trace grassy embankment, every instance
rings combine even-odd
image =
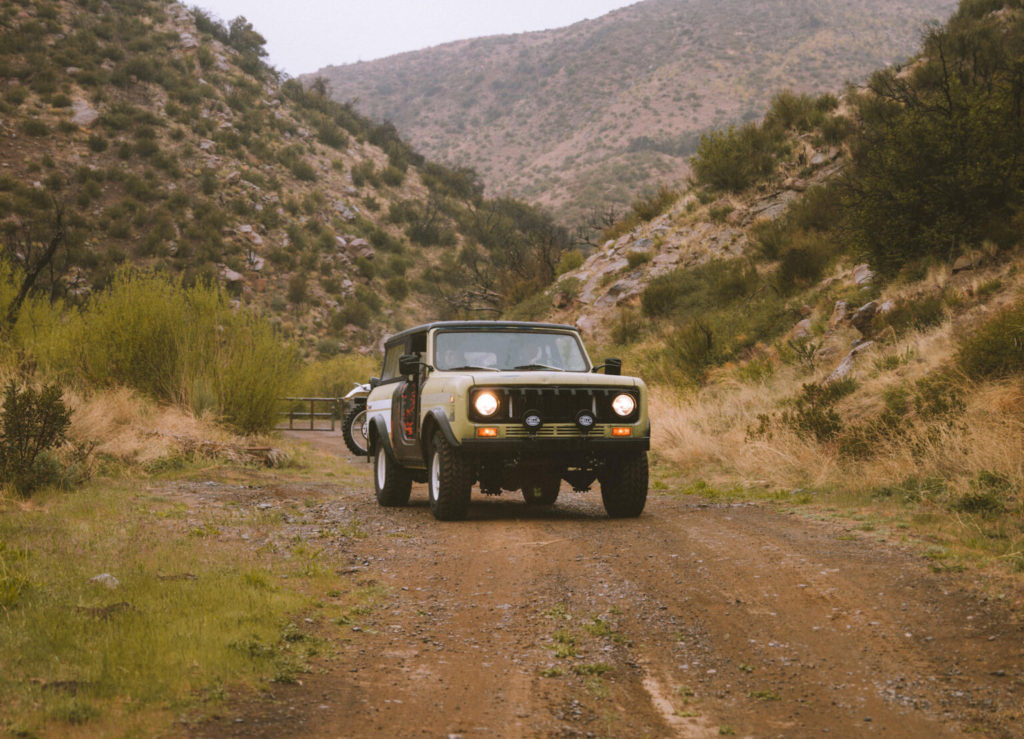
[[[348,542],[361,535],[360,522],[346,515],[311,515],[311,494],[286,485],[312,477],[341,485],[353,484],[353,468],[340,461],[290,449],[273,458],[288,469],[271,472],[245,457],[247,448],[282,445],[264,432],[274,423],[278,397],[294,393],[324,394],[366,374],[365,361],[354,357],[299,368],[295,351],[255,314],[232,308],[215,289],[183,288],[162,277],[126,274],[81,311],[30,298],[4,333],[0,380],[22,387],[58,382],[72,417],[65,444],[39,454],[28,490],[0,484],[0,728],[24,737],[166,732],[175,721],[193,722],[215,711],[226,696],[298,679],[314,657],[329,657],[326,637],[372,605],[379,592],[339,583],[335,567]],[[0,279],[0,309],[10,304],[12,282]],[[107,585],[101,574],[115,577],[116,588]]]

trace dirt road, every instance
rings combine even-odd
[[[338,658],[297,686],[275,686],[269,695],[234,706],[222,719],[198,727],[197,736],[649,737],[958,736],[970,733],[996,737],[1024,736],[1024,627],[1003,602],[979,595],[963,573],[934,573],[922,557],[833,524],[816,522],[751,505],[719,505],[652,492],[645,514],[635,521],[607,519],[597,493],[577,494],[565,489],[551,510],[527,509],[515,495],[490,500],[476,493],[468,522],[441,524],[430,516],[424,486],[415,485],[409,508],[380,509],[374,500],[368,464],[363,485],[323,490],[325,516],[356,516],[370,535],[351,544],[339,576],[361,586],[379,586],[381,601],[343,636]]]

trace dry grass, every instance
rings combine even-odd
[[[820,442],[779,420],[806,382],[822,382],[844,355],[850,336],[840,332],[825,339],[824,356],[814,368],[784,365],[774,356],[775,371],[761,382],[743,382],[735,368],[718,370],[708,385],[695,392],[656,386],[652,392],[653,444],[659,458],[691,484],[692,492],[715,495],[763,497],[766,489],[774,495],[801,491],[801,502],[813,502],[815,510],[829,509],[841,516],[870,518],[899,528],[930,542],[930,555],[942,561],[936,567],[961,566],[963,561],[1018,573],[1024,568],[1024,378],[978,384],[963,378],[955,381],[953,390],[963,398],[962,412],[935,419],[909,411],[894,431],[868,437],[869,455],[842,454],[838,439]],[[968,319],[962,315],[928,331],[910,333],[894,345],[880,344],[859,356],[854,370],[858,388],[834,406],[844,428],[880,428],[886,393],[898,388],[914,390],[917,382],[947,367]],[[767,417],[769,433],[756,433]]]
[[[230,443],[237,438],[214,423],[212,418],[198,417],[181,407],[155,403],[131,389],[122,387],[80,395],[72,391],[65,393],[65,400],[73,410],[69,438],[76,443],[92,446],[94,455],[113,459],[128,465],[145,465],[160,459],[180,454],[183,440]]]

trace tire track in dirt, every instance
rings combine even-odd
[[[596,492],[584,496],[564,489],[554,509],[528,509],[513,495],[489,500],[475,492],[468,521],[445,525],[431,519],[423,486],[415,486],[410,507],[384,509],[375,505],[367,469],[365,489],[338,492],[337,501],[364,521],[370,536],[354,544],[350,554],[360,565],[351,583],[383,586],[386,596],[360,625],[339,639],[338,654],[323,673],[305,676],[302,686],[275,688],[272,696],[234,708],[244,725],[207,724],[196,736],[413,736],[436,737],[659,736],[706,737],[728,730],[742,736],[878,735],[928,737],[978,732],[1007,738],[1023,734],[1024,631],[1005,605],[971,592],[963,575],[931,573],[919,556],[852,535],[835,524],[819,523],[748,505],[727,506],[653,495],[642,518],[610,521]]]

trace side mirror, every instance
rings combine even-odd
[[[420,356],[417,354],[404,354],[399,359],[399,373],[404,376],[417,374],[420,366]]]
[[[622,360],[615,358],[607,358],[603,364],[596,367],[591,371],[596,372],[601,369],[604,369],[606,375],[615,376],[621,375],[622,369]]]

